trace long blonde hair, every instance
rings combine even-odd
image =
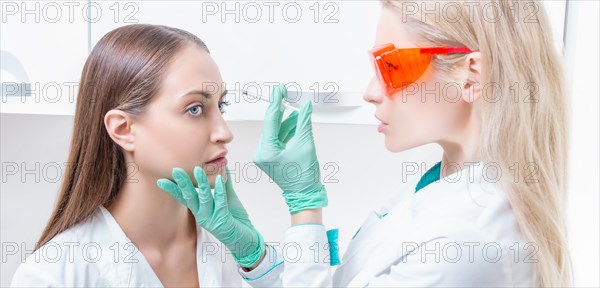
[[[438,46],[467,47],[481,53],[482,72],[481,87],[493,87],[497,95],[480,100],[481,133],[480,144],[482,160],[498,164],[502,171],[510,171],[514,175],[502,178],[500,185],[504,187],[524,237],[536,245],[536,286],[570,286],[572,280],[570,259],[567,242],[565,213],[567,196],[568,146],[568,111],[562,59],[555,48],[549,21],[541,1],[511,0],[490,0],[465,3],[461,1],[402,1],[382,0],[384,7],[397,11],[409,30],[424,46]],[[435,56],[433,62],[435,70],[451,76],[464,64],[463,56]]]

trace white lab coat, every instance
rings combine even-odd
[[[340,265],[333,274],[325,254],[329,253],[324,244],[328,239],[323,225],[303,225],[290,227],[286,233],[284,246],[294,249],[285,249],[282,256],[274,254],[251,272],[242,275],[253,287],[310,286],[326,287],[403,286],[418,287],[441,286],[495,286],[499,287],[518,286],[533,286],[535,277],[533,262],[537,261],[519,231],[515,217],[505,194],[489,175],[483,176],[489,167],[491,176],[497,171],[493,167],[480,162],[431,184],[414,193],[420,175],[407,182],[404,188],[381,207],[369,215],[347,248]]]
[[[162,287],[162,284],[140,251],[136,249],[112,216],[104,207],[100,207],[95,214],[83,222],[59,234],[32,254],[28,256],[25,262],[19,266],[12,279],[11,287]],[[243,281],[238,272],[239,267],[227,249],[208,232],[198,227],[197,254],[198,275],[200,287],[240,287]]]
[[[344,254],[341,264],[334,273],[329,263],[328,241],[324,225],[300,225],[290,227],[286,232],[282,256],[273,247],[267,246],[265,259],[251,272],[242,271],[228,252],[210,233],[200,229],[197,246],[198,272],[201,287],[222,287],[241,286],[241,275],[252,287],[279,287],[302,286],[334,287],[357,286],[410,286],[414,287],[435,286],[533,286],[535,254],[527,253],[527,244],[519,232],[516,221],[505,194],[496,184],[486,181],[483,175],[484,163],[478,163],[468,169],[445,177],[414,193],[419,176],[414,177],[384,205],[370,213]],[[119,287],[163,286],[141,253],[137,251],[108,211],[102,207],[90,219],[61,233],[27,258],[14,275],[11,286],[67,286],[88,287],[92,286]]]

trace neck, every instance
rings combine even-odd
[[[479,152],[480,129],[479,122],[473,113],[465,119],[464,124],[457,132],[443,140],[437,141],[437,143],[441,145],[444,151],[442,159],[440,177],[442,178],[446,176],[468,167],[471,163],[475,163],[481,161],[481,156]]]
[[[176,200],[167,192],[157,187],[155,177],[146,177],[137,171],[138,173],[127,175],[136,175],[135,179],[126,180],[113,203],[107,208],[130,240],[139,246],[153,247],[160,250],[167,250],[174,245],[190,241],[196,241],[196,225],[192,215],[187,208]]]

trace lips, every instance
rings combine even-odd
[[[212,157],[209,161],[205,162],[208,164],[209,163],[217,162],[221,160],[226,157],[226,156],[228,152],[229,151],[225,150]]]
[[[389,124],[387,123],[382,120],[381,119],[381,118],[376,115],[375,114],[375,118],[379,120],[382,124],[387,125]]]
[[[381,118],[376,115],[375,114],[375,118],[379,120],[381,123],[378,125],[377,130],[377,131],[381,133],[385,131],[387,126],[388,126],[388,124],[382,120],[381,119]]]

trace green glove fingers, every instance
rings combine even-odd
[[[214,196],[214,214],[218,217],[223,217],[229,214],[227,207],[227,198],[223,180],[221,175],[217,175],[215,183]]]
[[[293,111],[282,123],[280,128],[278,140],[284,144],[288,143],[290,139],[294,137],[296,130],[298,115],[299,115],[298,111]]]
[[[262,136],[253,157],[255,164],[271,178],[282,190],[291,214],[308,209],[327,207],[327,192],[320,179],[320,169],[315,150],[311,119],[312,113],[312,101],[305,102],[298,113],[293,113],[280,124],[273,121],[281,121],[281,111],[275,108],[281,107],[282,95],[286,95],[285,86],[279,86],[283,91],[274,88],[272,97],[275,101],[271,103],[266,113]],[[296,139],[288,146],[287,144],[292,138]],[[274,135],[279,135],[275,139]]]
[[[251,267],[260,260],[264,252],[265,246],[264,241],[261,235],[252,225],[246,227],[246,224],[236,220],[231,214],[229,210],[229,201],[227,195],[233,193],[226,190],[226,186],[220,174],[216,179],[214,196],[215,202],[215,216],[217,220],[218,230],[214,232],[216,237],[220,239],[229,248],[237,262],[243,267]],[[225,231],[241,231],[241,226],[246,228],[243,233],[234,233],[230,232],[222,233]],[[244,222],[250,223],[249,219],[246,218]]]
[[[178,201],[191,210],[198,224],[213,235],[229,248],[237,262],[243,267],[252,267],[259,261],[263,254],[265,249],[264,241],[261,235],[250,222],[248,215],[233,189],[232,181],[227,167],[227,184],[220,175],[217,174],[213,197],[208,179],[204,171],[199,167],[195,167],[193,173],[199,188],[194,187],[192,181],[186,172],[180,168],[174,168],[172,174],[176,184],[168,179],[158,179],[157,186],[168,192]]]
[[[197,215],[197,219],[209,219],[213,213],[214,207],[214,200],[210,188],[210,184],[204,171],[200,167],[196,166],[193,171],[196,180],[198,184],[198,191],[197,191],[199,207],[195,215]]]
[[[199,205],[198,192],[195,188],[191,180],[187,174],[184,169],[178,168],[174,168],[172,171],[173,178],[177,184],[183,195],[183,197],[186,201],[187,205],[186,205],[195,215],[198,211]]]
[[[183,197],[183,195],[178,186],[170,180],[166,179],[159,179],[157,182],[157,186],[163,190],[169,192],[177,201],[186,206],[187,206],[187,202],[186,201]]]
[[[250,223],[249,217],[245,209],[234,190],[233,185],[233,181],[229,170],[226,166],[227,180],[225,186],[227,200],[229,211],[232,216],[244,224],[250,227],[252,226],[251,221]]]
[[[299,148],[310,149],[315,150],[313,142],[314,142],[312,131],[312,124],[311,120],[312,112],[312,101],[307,101],[301,106],[299,114],[297,121],[297,128],[298,140],[297,138],[293,145],[293,148]]]
[[[278,139],[278,133],[280,128],[281,120],[283,116],[282,105],[282,99],[284,99],[283,91],[286,90],[280,86],[274,87],[272,91],[272,95],[265,117],[265,124],[263,128],[263,136],[268,140],[274,140]],[[286,95],[287,97],[287,91],[285,91]]]
[[[194,176],[198,184],[198,187],[200,191],[210,191],[210,184],[208,179],[205,173],[201,167],[195,166],[193,172]]]

